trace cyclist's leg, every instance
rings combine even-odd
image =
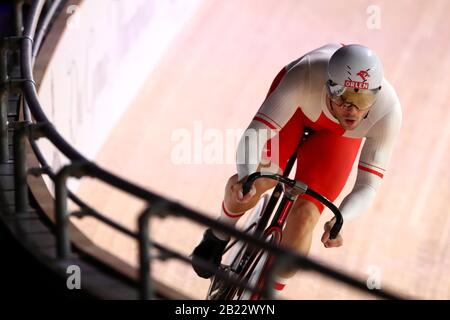
[[[361,139],[348,138],[336,135],[328,131],[317,131],[301,146],[298,155],[297,164],[296,179],[304,182],[311,188],[323,195],[331,201],[335,200],[343,189],[350,174],[361,144]],[[307,195],[303,195],[298,198],[288,218],[285,229],[283,233],[282,245],[289,247],[303,254],[308,254],[311,246],[312,233],[324,209],[323,205],[315,199]],[[281,278],[288,278],[293,276],[296,272],[296,268],[286,268],[278,273]]]
[[[308,254],[311,246],[312,238],[312,233],[320,217],[321,213],[315,204],[309,200],[300,198],[296,201],[288,218],[285,228],[283,232],[282,245],[288,246],[295,249],[300,253],[306,255]]]

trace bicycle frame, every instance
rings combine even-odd
[[[298,195],[287,193],[294,190],[285,190],[283,183],[278,183],[274,189],[261,217],[256,226],[254,234],[257,237],[263,236],[265,239],[272,231],[276,236],[276,245],[281,242],[283,226],[294,203]],[[247,263],[250,261],[255,260],[255,257],[258,253],[256,249],[252,248],[244,247],[245,251],[236,270],[237,274],[245,274],[249,272],[254,265]],[[308,128],[305,128],[304,133],[293,155],[289,159],[282,176],[288,177],[297,159],[297,153],[300,146],[308,137],[311,134],[312,130]],[[273,217],[269,226],[268,225],[269,221],[276,206],[279,201],[281,195],[284,195]],[[225,251],[232,247],[236,242],[232,242]],[[244,188],[244,193],[249,192]],[[248,228],[251,229],[252,225]],[[246,230],[247,233],[250,230]],[[242,291],[239,288],[238,291]]]
[[[307,191],[307,185],[300,186],[300,192],[298,189],[291,187],[287,187],[283,184],[279,183],[273,192],[268,204],[264,210],[262,217],[256,227],[255,236],[261,236],[265,239],[267,239],[272,235],[271,243],[275,245],[280,245],[282,238],[282,230],[290,212],[298,196]],[[250,276],[263,254],[256,249],[247,247],[245,252],[242,257],[241,263],[236,271],[240,274]],[[283,176],[287,177],[295,162],[297,153],[296,151],[290,159],[283,175]],[[264,274],[267,269],[271,266],[273,260],[273,256],[269,256],[265,264],[261,273]],[[271,223],[267,226],[269,220],[272,215],[271,213],[278,202],[281,195],[283,195],[277,210],[273,216]],[[265,286],[265,281],[262,276],[257,283],[256,288],[261,290]],[[259,294],[253,293],[250,298],[250,300],[256,300],[260,298]],[[242,294],[243,289],[239,289],[237,294]],[[262,173],[260,176],[264,176]]]
[[[277,245],[281,244],[283,227],[294,203],[298,196],[298,194],[294,193],[294,188],[290,190],[284,190],[283,196],[280,204],[269,226],[263,231],[263,238],[268,240],[270,236],[272,236],[271,240],[272,244]],[[251,275],[254,269],[263,255],[263,252],[258,252],[258,250],[254,248],[247,248],[243,256],[244,257],[248,255],[248,259],[243,259],[240,261],[247,262],[246,265],[242,265],[242,273],[249,276]],[[271,266],[273,257],[269,255],[261,273],[264,274],[267,269]],[[262,276],[257,283],[256,288],[261,290],[265,284],[265,280]],[[253,293],[250,298],[250,300],[256,300],[260,298],[260,294]],[[262,217],[271,216],[265,213],[271,211],[265,211]],[[259,228],[265,225],[262,223],[258,223]],[[242,289],[237,291],[242,295]],[[248,261],[253,261],[253,263],[248,263]]]
[[[301,145],[308,137],[311,133],[311,129],[306,128],[302,138],[293,155],[289,159],[285,169],[282,176],[288,177],[294,165],[297,158],[297,152]],[[267,206],[264,212],[273,212],[274,209],[279,200],[279,198],[283,191],[283,184],[278,183],[272,193],[271,197]],[[263,218],[257,228],[255,233],[260,234],[268,223],[269,219],[270,219],[270,215],[263,214]],[[279,209],[281,207],[281,203],[280,205]],[[276,215],[277,217],[278,211]]]

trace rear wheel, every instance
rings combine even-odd
[[[239,275],[241,271],[245,266],[245,262],[246,258],[250,258],[250,252],[246,243],[242,241],[234,241],[225,249],[224,258],[220,268],[224,272],[229,276],[236,279],[239,279]],[[236,299],[235,295],[240,291],[238,286],[233,285],[213,275],[208,291],[206,299],[209,300],[221,300]],[[249,234],[253,234],[267,205],[269,197],[266,193],[260,199],[248,216],[243,227],[243,231]]]

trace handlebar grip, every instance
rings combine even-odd
[[[330,231],[330,240],[334,240],[337,236],[339,233],[341,229],[343,224],[343,220],[339,219],[338,218]]]
[[[253,182],[248,182],[248,181],[244,183],[243,186],[243,195],[245,196],[250,190]]]
[[[246,180],[243,184],[243,195],[245,196],[250,190],[254,182],[261,174],[260,172],[256,172],[248,176]]]

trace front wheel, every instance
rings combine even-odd
[[[269,253],[262,250],[258,250],[254,257],[255,257],[252,264],[248,266],[247,270],[243,278],[247,283],[250,287],[255,288],[261,290],[267,285],[267,274],[269,267],[272,263],[272,257]],[[259,300],[262,298],[261,295],[249,290],[240,290],[238,297],[239,300]],[[270,233],[265,236],[265,241],[274,245],[278,244],[281,240],[281,230],[273,229]]]
[[[224,271],[229,276],[238,279],[239,269],[244,254],[247,250],[247,244],[242,241],[232,241],[230,245],[226,249],[224,253],[224,258],[219,270]],[[239,288],[213,275],[206,298],[208,300],[222,300],[233,299],[234,294]],[[253,234],[259,221],[263,214],[269,200],[269,196],[265,193],[259,200],[253,209],[251,213],[249,213],[242,229],[246,233]]]

